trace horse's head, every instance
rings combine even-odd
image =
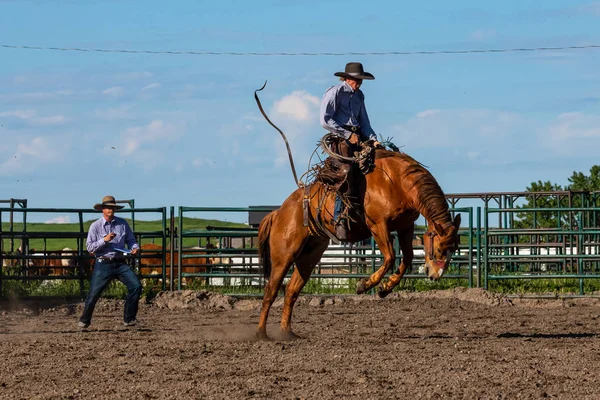
[[[448,267],[452,256],[459,246],[459,239],[458,232],[461,220],[460,214],[457,214],[453,222],[442,225],[437,224],[435,221],[428,223],[428,229],[424,236],[425,262],[425,272],[430,280],[437,280],[441,278],[444,272]]]

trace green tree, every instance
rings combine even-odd
[[[565,189],[575,191],[590,191],[588,192],[600,191],[600,165],[595,165],[590,168],[589,176],[581,172],[573,172],[572,176],[568,179],[571,184]]]
[[[566,189],[575,192],[583,192],[573,196],[572,207],[588,207],[593,206],[598,207],[600,204],[600,165],[595,165],[590,168],[589,175],[586,175],[581,172],[573,172],[572,176],[568,179],[570,183]],[[583,225],[589,227],[596,227],[600,226],[600,213],[592,212],[582,214]]]
[[[526,191],[532,193],[530,196],[527,196],[527,203],[521,206],[515,207],[520,209],[539,208],[555,208],[559,206],[557,196],[539,195],[535,194],[539,192],[551,192],[562,191],[563,189],[560,185],[552,183],[549,181],[544,182],[543,181],[532,182],[530,186],[526,188]],[[517,212],[513,227],[520,229],[533,228],[552,228],[558,226],[558,222],[556,212],[542,212],[527,212]],[[534,215],[535,217],[535,225],[534,222]]]

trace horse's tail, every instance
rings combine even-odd
[[[275,211],[272,211],[264,217],[259,226],[258,236],[259,258],[262,264],[264,277],[268,280],[270,276],[271,270],[270,248],[269,241],[272,222],[272,219],[275,214]]]

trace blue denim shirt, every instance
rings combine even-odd
[[[96,257],[103,256],[110,258],[123,255],[114,251],[114,248],[125,248],[125,243],[129,249],[133,249],[139,247],[135,239],[135,237],[127,222],[123,219],[115,216],[112,222],[107,222],[103,216],[98,221],[93,222],[89,229],[86,244],[87,249],[89,253],[93,253]],[[103,237],[113,231],[116,235],[110,242],[105,243]]]
[[[371,126],[364,102],[364,94],[359,88],[355,91],[344,81],[337,85],[330,87],[325,93],[322,100],[320,112],[320,124],[327,130],[337,135],[348,139],[352,133],[343,127],[343,125],[356,126],[360,127],[363,136],[361,140],[373,139],[377,141],[377,136]]]

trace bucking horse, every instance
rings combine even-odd
[[[452,218],[445,195],[437,181],[423,165],[405,153],[379,148],[375,150],[374,167],[368,174],[360,176],[358,180],[358,203],[363,212],[363,217],[352,222],[348,242],[357,242],[373,237],[383,257],[382,266],[366,279],[362,279],[357,283],[356,293],[361,294],[377,287],[379,297],[385,297],[398,285],[406,271],[410,269],[414,256],[412,242],[416,219],[421,215],[427,220],[427,229],[424,235],[425,261],[425,273],[430,280],[437,280],[442,277],[459,245],[460,214]],[[268,214],[259,225],[259,255],[266,282],[257,333],[258,338],[267,338],[266,328],[269,311],[290,268],[295,265],[290,281],[287,283],[280,327],[282,338],[295,338],[291,325],[293,307],[299,295],[328,246],[335,230],[334,207],[336,192],[323,182],[316,180],[308,185],[302,185],[289,196],[278,209]],[[397,232],[402,257],[399,269],[386,280],[382,278],[395,264],[395,255],[392,232]],[[285,137],[264,113],[255,91],[255,97],[265,118]]]

